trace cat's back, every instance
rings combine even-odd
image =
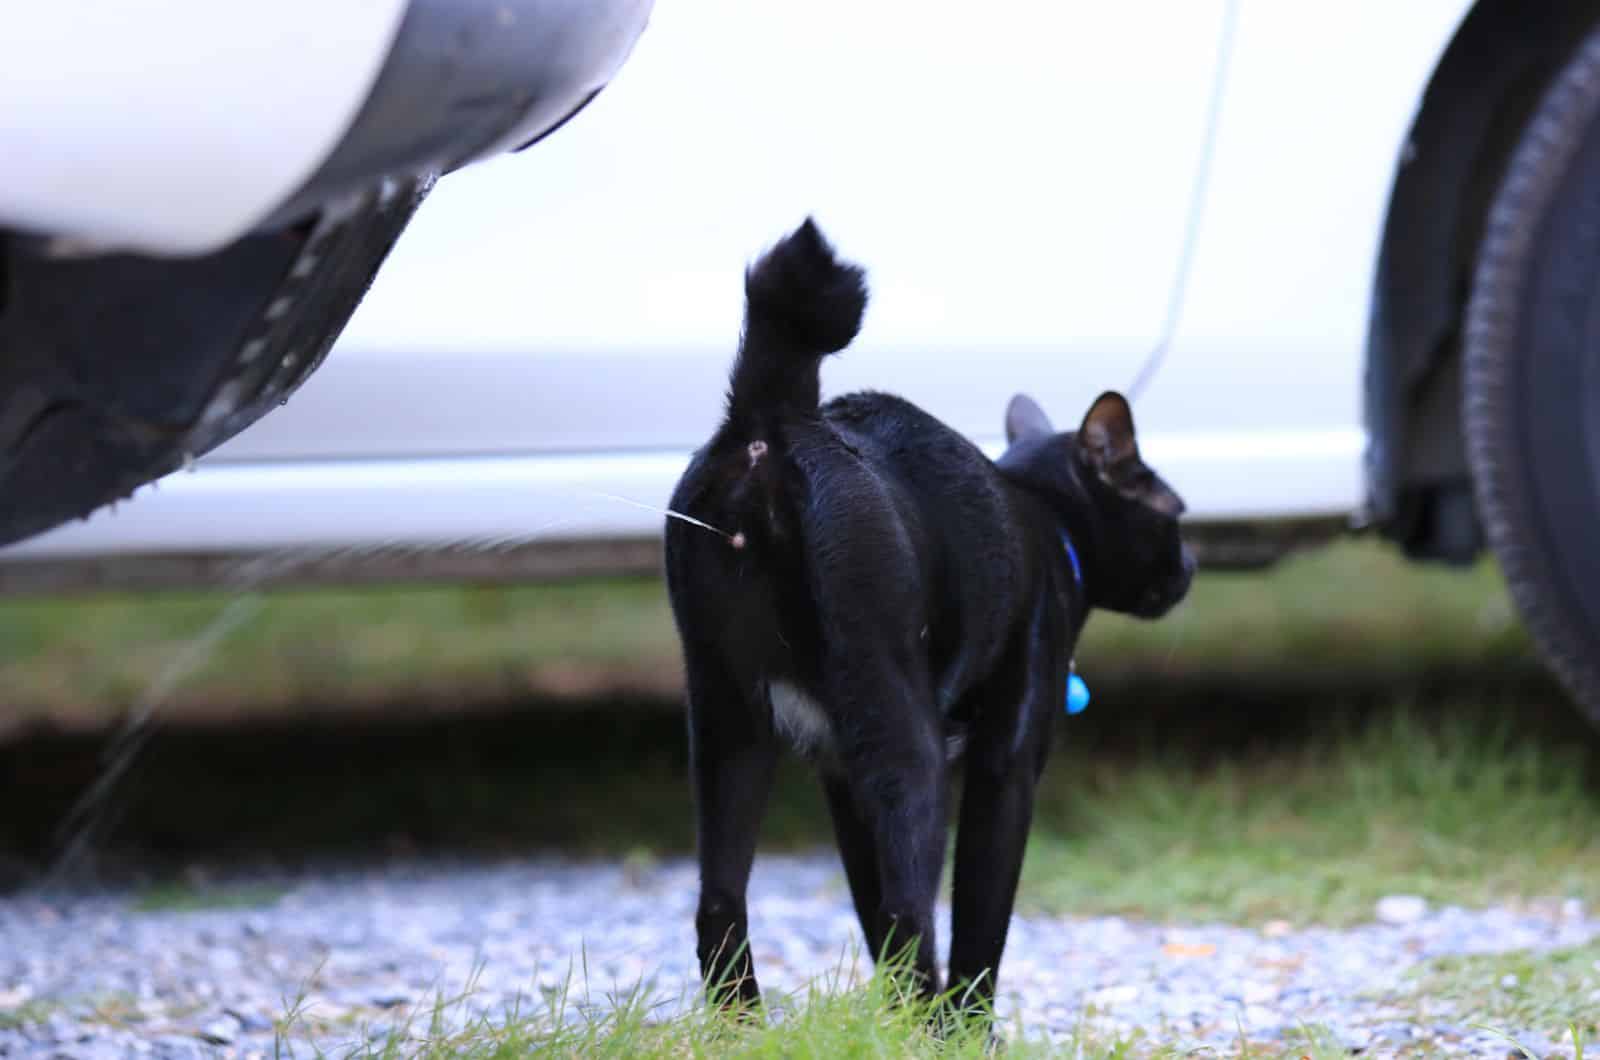
[[[827,402],[821,410],[826,421],[851,445],[872,451],[873,455],[898,462],[906,460],[938,459],[959,464],[979,463],[992,466],[979,449],[958,432],[915,404],[897,395],[871,390],[850,393]]]
[[[920,508],[949,517],[980,515],[986,520],[999,516],[1006,503],[1004,484],[995,466],[973,442],[926,411],[900,396],[876,391],[861,391],[838,397],[821,407],[825,420],[843,440],[880,473],[896,481],[918,497]]]

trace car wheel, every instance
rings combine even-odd
[[[1465,332],[1463,403],[1466,440],[1479,512],[1517,606],[1541,654],[1591,720],[1600,725],[1600,296],[1600,31],[1598,27],[1585,40],[1547,90],[1521,136],[1492,205],[1468,306]]]

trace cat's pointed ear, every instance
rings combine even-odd
[[[1005,416],[1005,430],[1008,444],[1014,444],[1018,440],[1054,434],[1054,429],[1045,413],[1035,401],[1026,395],[1019,393],[1012,398],[1008,405]]]
[[[1078,444],[1088,463],[1103,476],[1108,476],[1117,465],[1139,457],[1131,408],[1124,397],[1115,391],[1107,391],[1097,398],[1088,411],[1078,433]]]
[[[1139,453],[1131,410],[1125,398],[1115,392],[1105,392],[1090,407],[1077,436],[1078,448],[1082,459],[1099,478],[1125,496],[1175,519],[1184,513],[1185,505],[1177,493],[1144,463]]]

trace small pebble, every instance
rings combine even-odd
[[[153,1054],[166,1060],[198,1060],[203,1054],[201,1043],[189,1038],[173,1035],[164,1035],[156,1038],[152,1043]]]
[[[1269,983],[1252,982],[1245,985],[1240,995],[1246,1004],[1261,1004],[1273,1001],[1279,998],[1281,991],[1279,987]]]
[[[242,959],[237,951],[222,946],[211,951],[208,955],[208,962],[213,972],[223,975],[227,975],[237,971],[242,966]]]
[[[269,1033],[273,1031],[274,1025],[272,1020],[255,1013],[233,1009],[228,1009],[226,1014],[236,1021],[243,1032],[254,1034]]]
[[[65,1060],[115,1060],[120,1060],[125,1056],[127,1051],[124,1045],[107,1041],[91,1041],[79,1043],[69,1050],[63,1050],[54,1055]],[[7,1055],[1,1049],[0,1056]]]
[[[1356,1053],[1364,1051],[1369,1047],[1373,1037],[1369,1028],[1359,1027],[1342,1027],[1334,1033],[1334,1038],[1345,1051],[1351,1053]]]
[[[1376,903],[1375,914],[1380,923],[1399,926],[1414,924],[1422,919],[1428,913],[1428,904],[1424,898],[1412,895],[1390,895],[1382,898]]]
[[[1548,1036],[1535,1030],[1530,1030],[1518,1035],[1518,1042],[1529,1051],[1540,1057],[1548,1057],[1556,1054],[1558,1049]]]
[[[1139,995],[1139,988],[1131,984],[1119,984],[1094,991],[1086,998],[1090,1003],[1099,1006],[1112,1006],[1126,1004],[1137,999]]]
[[[199,1036],[203,1041],[216,1045],[230,1045],[239,1034],[242,1029],[241,1023],[232,1017],[226,1015],[207,1023],[200,1029]]]

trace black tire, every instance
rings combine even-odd
[[[1466,442],[1479,511],[1513,597],[1544,659],[1591,720],[1600,725],[1600,28],[1591,31],[1550,86],[1528,122],[1493,201],[1466,315],[1463,395]]]

